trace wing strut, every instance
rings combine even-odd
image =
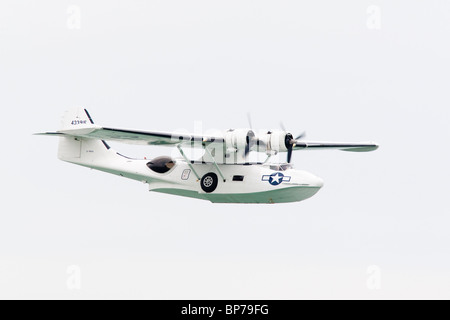
[[[205,150],[211,158],[215,167],[223,180],[223,182],[226,182],[226,180],[222,172],[218,166],[215,159],[212,155],[210,151],[207,147],[204,148]]]
[[[177,145],[177,147],[180,153],[190,168],[194,173],[197,178],[197,181],[200,181],[201,179],[200,177],[193,167],[190,160],[187,158],[180,145]]]

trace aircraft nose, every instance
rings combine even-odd
[[[324,185],[324,180],[316,176],[313,176],[311,180],[312,180],[310,184],[313,186],[320,188],[322,188]]]
[[[301,171],[300,174],[300,176],[298,178],[301,184],[304,185],[311,187],[320,189],[321,188],[324,186],[324,180],[321,178],[309,172],[305,171]]]

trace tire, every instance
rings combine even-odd
[[[216,174],[214,173],[206,173],[201,180],[201,187],[203,191],[207,193],[211,193],[214,192],[217,187],[218,183],[218,178]]]

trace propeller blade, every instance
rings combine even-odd
[[[244,155],[247,156],[250,152],[250,146],[248,143],[245,147]]]
[[[288,149],[287,154],[287,163],[291,163],[292,157],[293,149],[292,147]]]
[[[286,131],[286,129],[283,123],[284,122],[280,122],[280,128],[284,131]]]
[[[244,151],[245,156],[247,156],[250,152],[252,148],[258,141],[258,140],[255,135],[253,131],[252,130],[247,133],[245,150]]]
[[[257,139],[256,142],[257,145],[260,146],[266,146],[266,144],[263,140]]]
[[[247,113],[247,117],[250,129],[253,129],[251,115],[250,113]]]
[[[305,137],[306,137],[306,132],[301,133],[299,136],[298,135],[295,139],[295,140],[299,140]]]

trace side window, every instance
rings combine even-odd
[[[154,159],[147,163],[147,167],[153,171],[157,173],[165,173],[169,171],[175,166],[175,162],[172,158],[164,156],[163,157],[159,157]]]

